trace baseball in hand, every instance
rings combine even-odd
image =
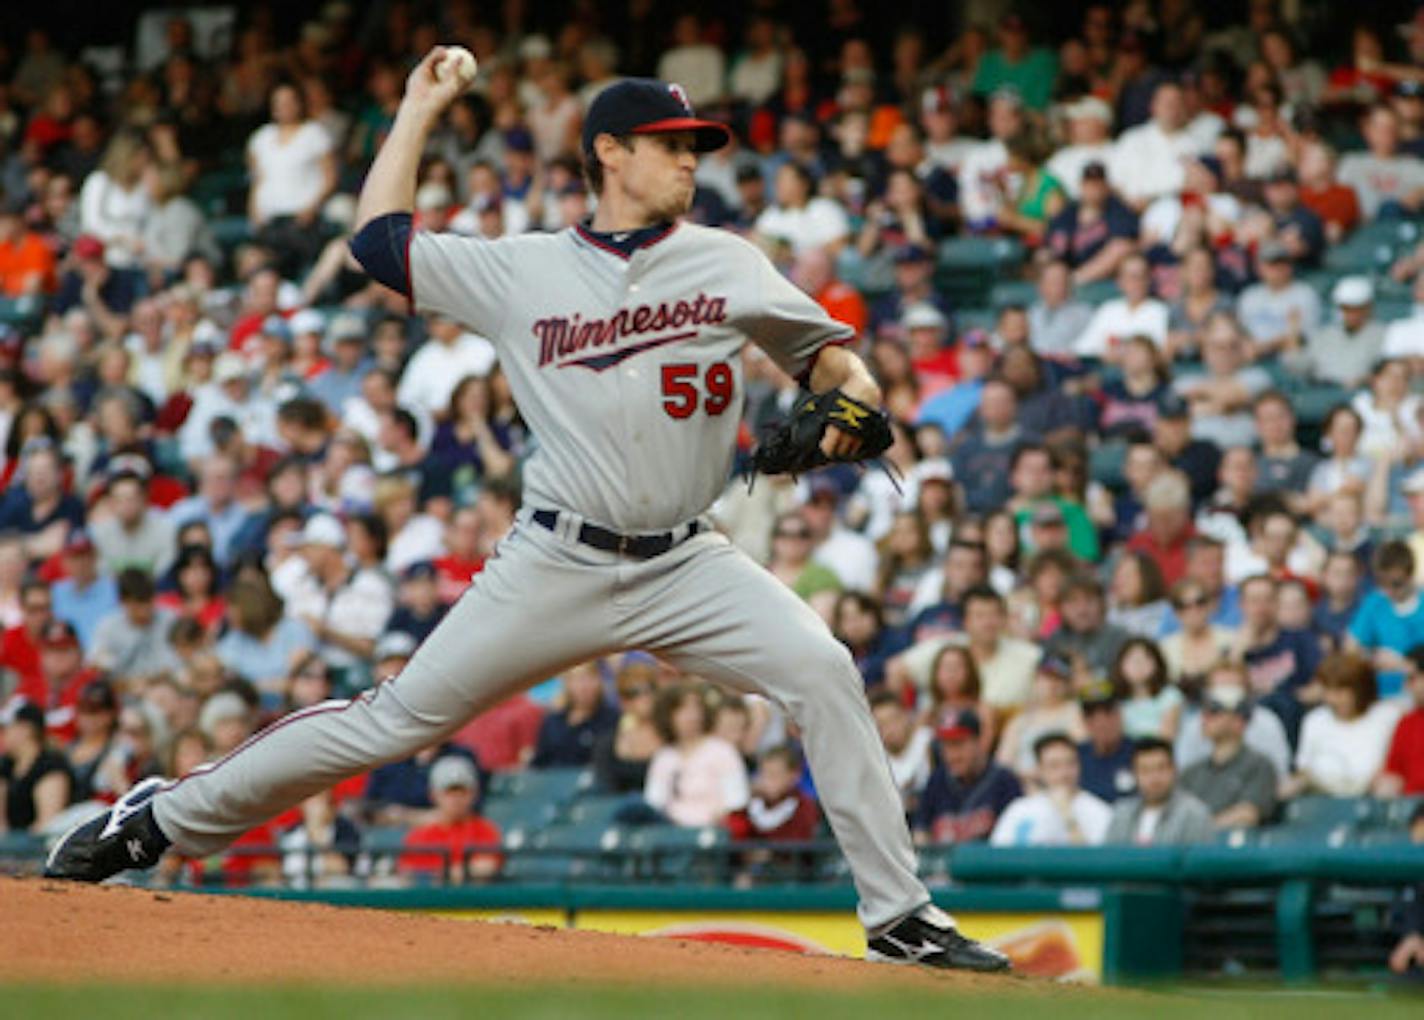
[[[474,82],[477,72],[477,61],[468,49],[458,46],[451,46],[446,48],[443,56],[434,68],[435,77],[442,82],[452,75],[462,82],[465,88],[469,88]]]

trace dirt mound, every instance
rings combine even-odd
[[[1002,990],[1006,981],[1018,988],[1058,992],[1057,986],[1015,977],[942,973],[849,960],[695,942],[479,922],[305,903],[12,879],[0,881],[0,914],[4,948],[0,955],[0,982],[23,980],[51,982],[120,980],[146,982],[310,982],[383,984],[413,982],[597,982],[649,984],[791,984],[824,988],[949,985],[957,992]]]

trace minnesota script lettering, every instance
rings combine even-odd
[[[542,318],[533,323],[532,330],[540,345],[539,367],[587,349],[614,345],[628,337],[692,325],[718,324],[726,320],[726,298],[699,293],[696,298],[620,310],[611,317],[586,319],[576,313],[571,317],[554,316]]]

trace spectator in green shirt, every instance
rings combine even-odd
[[[772,550],[768,568],[799,596],[807,601],[824,592],[839,592],[842,587],[841,581],[832,570],[812,560],[813,538],[811,527],[799,512],[794,511],[779,516],[772,532]]]
[[[1057,57],[1048,49],[1031,47],[1026,26],[1021,16],[1011,13],[1001,20],[998,31],[999,47],[990,51],[981,59],[973,81],[972,92],[986,96],[1002,88],[1011,88],[1018,93],[1027,108],[1042,112],[1048,108],[1057,71]]]
[[[1086,562],[1096,562],[1100,554],[1096,528],[1082,505],[1064,498],[1053,491],[1054,478],[1052,457],[1046,446],[1037,442],[1025,442],[1015,450],[1010,466],[1010,482],[1013,492],[1010,503],[1025,546],[1030,552],[1038,550],[1032,543],[1039,529],[1031,526],[1050,524],[1050,517],[1058,518],[1067,531],[1066,546],[1073,554]]]

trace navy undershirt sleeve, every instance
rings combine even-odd
[[[412,232],[412,214],[405,212],[393,212],[376,217],[363,226],[350,240],[349,247],[354,258],[371,277],[408,298],[412,298],[409,268],[409,249]]]

